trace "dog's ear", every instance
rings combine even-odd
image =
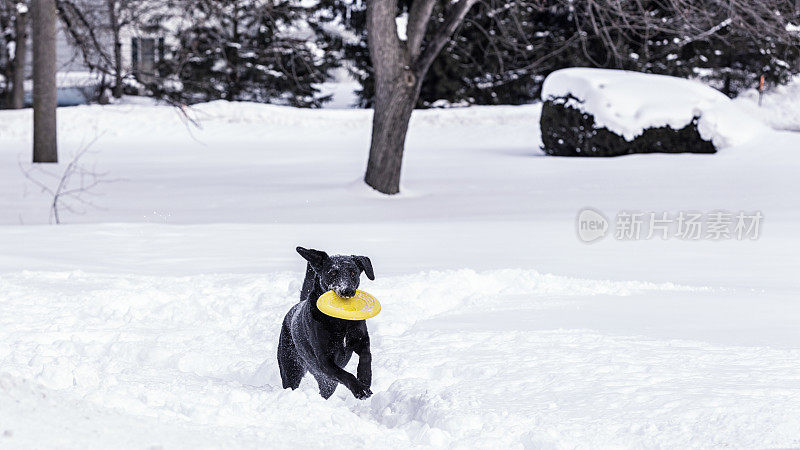
[[[365,256],[352,255],[357,265],[363,270],[367,277],[371,280],[375,280],[373,269],[370,258]]]
[[[321,269],[322,266],[325,260],[329,257],[327,253],[323,251],[311,249],[307,249],[297,246],[296,251],[316,270]]]

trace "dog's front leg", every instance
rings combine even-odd
[[[355,350],[359,357],[359,360],[357,368],[357,379],[368,388],[371,387],[372,374],[371,367],[371,363],[372,359],[369,344],[368,342],[360,348]]]
[[[345,385],[353,394],[357,399],[365,399],[372,395],[368,385],[366,385],[356,377],[335,364],[333,357],[330,357],[321,362],[321,367],[324,373],[331,378]],[[360,367],[361,360],[359,360],[359,365]]]

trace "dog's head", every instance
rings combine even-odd
[[[310,265],[317,275],[320,285],[325,291],[332,290],[341,297],[349,298],[354,297],[359,286],[361,272],[365,273],[370,280],[375,280],[371,260],[367,256],[345,255],[339,255],[329,256],[325,251],[296,247],[297,251]]]

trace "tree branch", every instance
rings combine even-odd
[[[367,28],[369,36],[369,50],[375,73],[376,81],[380,82],[385,78],[391,79],[397,76],[395,72],[397,67],[407,65],[403,44],[399,39],[395,17],[397,9],[397,0],[367,0]]]
[[[435,0],[414,0],[408,14],[407,33],[407,46],[410,58],[414,60],[419,56],[422,44],[433,9],[435,5]]]
[[[113,66],[112,62],[108,55],[104,52],[104,46],[100,42],[95,32],[95,27],[82,11],[78,7],[75,3],[70,0],[57,0],[56,5],[61,18],[69,35],[80,49],[85,64],[91,69],[112,76],[112,72],[106,68]],[[96,54],[101,60],[101,64],[95,64],[90,57],[91,54]],[[73,23],[73,18],[79,23]],[[83,30],[84,35],[80,32]]]
[[[463,21],[467,13],[478,0],[459,0],[450,9],[444,22],[436,31],[420,56],[413,62],[413,68],[418,79],[422,79],[436,57],[450,40],[454,32]]]

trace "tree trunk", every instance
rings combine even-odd
[[[111,30],[114,43],[114,71],[115,81],[113,91],[113,96],[116,98],[121,98],[123,94],[123,78],[122,45],[120,35],[120,28],[119,18],[117,10],[118,2],[115,0],[108,0],[107,5]]]
[[[385,194],[398,194],[404,145],[410,119],[419,95],[420,85],[414,80],[396,80],[390,85],[376,84],[376,96],[374,107],[371,142],[368,165],[364,181],[373,188]]]
[[[119,33],[115,33],[114,55],[115,71],[115,82],[113,90],[113,96],[116,98],[122,98],[124,86],[123,83],[122,51],[122,44],[119,40]]]
[[[411,115],[420,93],[421,84],[430,66],[477,0],[459,0],[450,4],[444,20],[423,48],[422,43],[436,0],[414,0],[407,20],[407,42],[401,41],[397,32],[396,16],[398,9],[397,0],[367,0],[366,23],[369,50],[375,81],[375,98],[371,142],[368,165],[364,180],[371,187],[385,194],[398,194],[405,138]]]
[[[399,182],[405,138],[411,114],[419,93],[419,84],[417,78],[410,69],[411,63],[409,54],[397,34],[396,23],[394,19],[397,8],[397,0],[368,0],[367,5],[367,24],[369,49],[375,77],[375,95],[372,134],[368,165],[364,180],[371,187],[385,194],[395,194],[399,192]]]
[[[16,25],[15,27],[16,41],[15,55],[13,63],[13,73],[12,88],[10,94],[8,107],[11,109],[20,109],[24,107],[24,90],[25,70],[27,54],[27,41],[28,35],[27,31],[28,13],[16,12]]]
[[[33,100],[34,134],[33,163],[58,162],[57,153],[56,113],[57,101],[56,74],[56,9],[55,0],[32,0],[33,12]]]

